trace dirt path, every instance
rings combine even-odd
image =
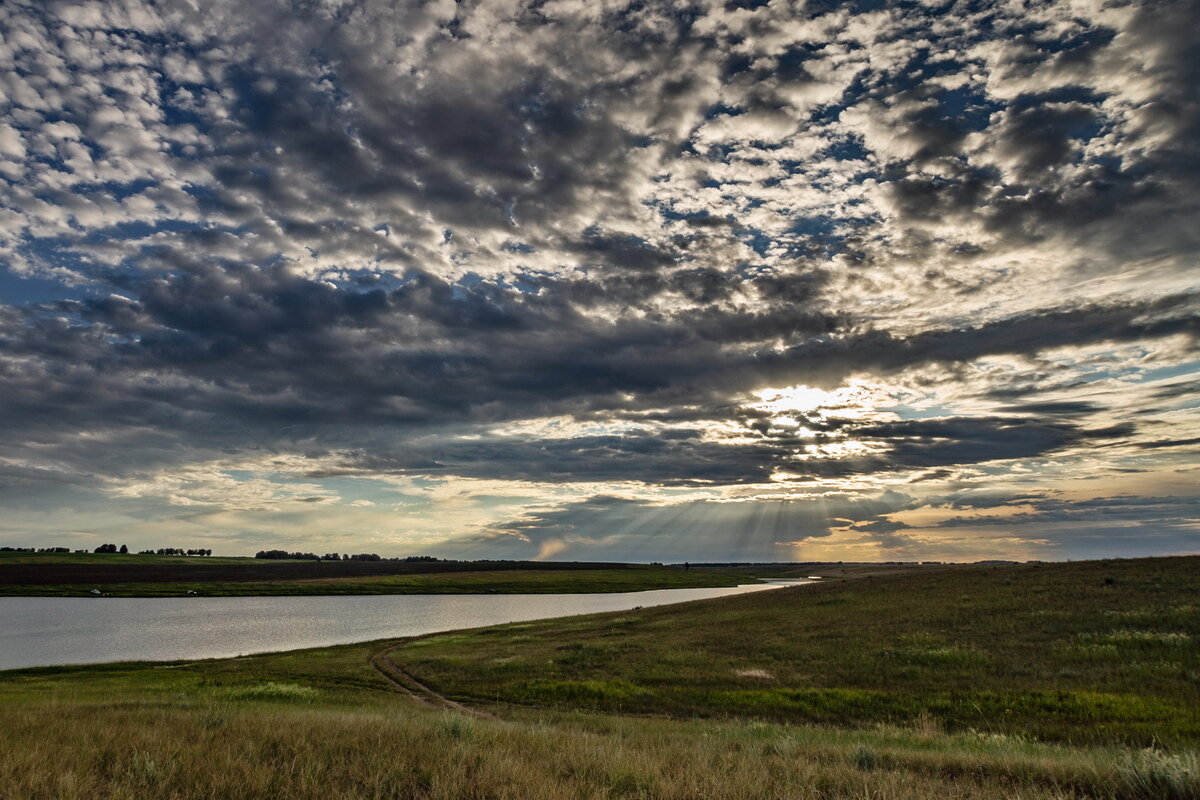
[[[481,718],[494,719],[494,715],[456,702],[427,687],[410,674],[395,664],[391,657],[392,653],[406,644],[401,642],[377,653],[371,657],[370,663],[395,689],[408,695],[418,702],[429,707],[453,710]]]

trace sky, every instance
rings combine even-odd
[[[203,547],[227,555],[274,548],[467,558],[653,561],[735,561],[1065,559],[1200,552],[1200,89],[1200,2],[611,2],[607,0],[206,0],[6,1],[0,5],[0,545]]]

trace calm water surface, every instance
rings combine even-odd
[[[545,618],[627,609],[760,591],[808,581],[781,581],[726,588],[679,589],[607,594],[527,594],[349,596],[331,597],[111,598],[0,598],[0,669],[131,660],[171,660],[220,657],[357,642]]]

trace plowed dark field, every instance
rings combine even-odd
[[[364,577],[429,573],[527,570],[550,571],[632,568],[625,564],[585,562],[505,562],[302,561],[260,562],[241,564],[207,564],[198,558],[196,563],[147,564],[0,564],[0,585],[17,586],[40,586],[80,584],[272,581]]]

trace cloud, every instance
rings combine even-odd
[[[585,553],[588,558],[628,559],[631,555],[642,561],[792,561],[805,540],[822,540],[831,536],[831,528],[844,523],[844,517],[874,519],[880,510],[894,508],[905,499],[895,494],[865,500],[832,495],[815,499],[777,499],[737,503],[689,502],[664,504],[615,496],[597,495],[589,499],[531,511],[520,518],[496,525],[479,536],[457,543],[456,549],[515,557],[538,556],[567,560]]]
[[[770,493],[878,496],[890,482],[944,497],[994,484],[1014,497],[1115,476],[1176,476],[1196,439],[1197,299],[1194,280],[1200,171],[1195,2],[1113,6],[1001,3],[973,8],[750,7],[479,2],[245,3],[17,3],[0,8],[0,381],[0,462],[8,494],[60,485],[88,503],[115,496],[159,514],[183,501],[229,507],[231,531],[259,530],[245,516],[281,514],[274,501],[340,497],[336,481],[417,479],[537,485],[516,517],[566,531],[577,515],[623,525],[680,505],[677,491],[735,528]],[[845,519],[839,547],[931,553],[927,529],[890,511]],[[828,394],[814,407],[765,410],[754,393],[794,387]],[[212,465],[279,457],[290,466],[215,474]],[[587,550],[547,532],[542,556]],[[463,541],[497,520],[461,518]],[[594,552],[627,552],[588,528]],[[728,551],[766,553],[774,544],[746,549],[729,533]],[[691,545],[654,525],[653,541]],[[716,527],[695,546],[718,553]]]

